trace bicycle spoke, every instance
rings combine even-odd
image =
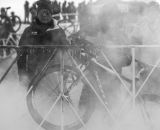
[[[63,77],[64,71],[64,56],[63,52],[60,52],[60,88],[61,94],[64,94],[64,80],[63,82],[64,79],[64,75]]]
[[[25,99],[27,97],[32,90],[34,86],[32,86],[34,85],[30,86],[27,92],[24,97]]]

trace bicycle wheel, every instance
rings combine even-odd
[[[33,87],[33,88],[29,93],[26,100],[27,100],[27,105],[29,112],[36,123],[41,127],[42,127],[47,130],[60,130],[62,126],[65,130],[77,130],[84,126],[89,120],[91,116],[94,111],[95,105],[93,93],[88,85],[83,81],[81,76],[78,70],[70,66],[65,65],[64,67],[63,76],[63,93],[60,99],[58,101],[57,97],[58,98],[61,92],[60,89],[60,83],[59,79],[60,73],[60,65],[55,65],[49,68],[48,68],[46,72],[38,81]],[[50,109],[53,104],[55,105],[51,111]]]
[[[11,24],[12,22],[12,27],[15,32],[19,31],[19,30],[21,26],[21,19],[17,16],[10,16]]]

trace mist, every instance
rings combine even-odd
[[[158,3],[154,2],[149,2],[149,3],[133,1],[134,2],[124,2],[117,0],[112,1],[112,0],[107,1],[103,0],[99,0],[96,3],[88,5],[89,9],[89,13],[91,17],[87,18],[82,16],[81,23],[82,21],[81,27],[83,35],[90,41],[98,46],[103,46],[103,50],[104,52],[115,68],[118,66],[118,68],[124,64],[126,57],[126,55],[131,56],[131,50],[122,48],[115,49],[107,48],[111,45],[159,45],[160,43],[159,37],[160,33],[160,8]],[[143,106],[141,103],[137,103],[134,110],[131,109],[132,104],[131,101],[123,111],[123,113],[118,120],[118,124],[112,126],[114,127],[106,126],[101,126],[102,124],[96,125],[101,127],[97,129],[110,129],[127,130],[131,130],[135,129],[142,130],[159,129],[160,127],[158,123],[160,113],[159,112],[159,104],[150,103],[147,107],[151,113],[151,120],[146,118],[146,114],[142,113]],[[160,50],[157,46],[156,48],[136,48],[136,59],[146,64],[147,67],[151,68],[147,71],[151,71],[151,69],[156,63],[159,59],[160,54]],[[143,94],[145,92],[160,95],[159,88],[159,83],[160,81],[158,77],[160,71],[158,67],[153,73],[142,91]],[[112,97],[111,99],[111,105],[115,105],[114,107],[116,110],[110,109],[115,111],[119,109],[122,104],[120,99],[126,100],[131,97],[126,96],[125,90],[122,91],[119,91],[115,94],[109,91],[108,95]],[[126,76],[132,78],[132,67],[130,70],[128,69],[127,71],[130,71],[130,75]],[[113,87],[115,92],[117,85],[114,85],[114,81],[110,86]],[[97,119],[101,121],[107,120],[106,118]],[[100,108],[99,113],[104,114]],[[105,59],[100,59],[103,64]],[[147,78],[142,77],[143,81]],[[108,86],[104,86],[104,89],[109,87]],[[111,95],[117,95],[114,97]],[[98,113],[96,117],[99,117]],[[104,50],[104,45],[106,47]],[[120,102],[120,106],[118,105]],[[104,76],[107,79],[108,78]]]
[[[106,46],[111,45],[159,45],[160,25],[160,11],[159,6],[155,3],[131,2],[125,3],[118,0],[99,0],[96,4],[90,7],[91,15],[94,16],[94,22],[89,25],[88,24],[83,28],[87,35],[87,39],[94,43]],[[115,123],[98,99],[95,101],[96,105],[96,108],[90,120],[86,125],[88,130],[155,130],[159,130],[160,128],[159,122],[160,118],[160,105],[157,103],[151,102],[143,103],[138,101],[133,109],[132,99],[123,87],[115,75],[103,72],[100,77],[100,78],[107,101],[110,112],[112,113],[116,120]],[[19,82],[17,70],[17,65],[15,64],[5,79],[0,85],[0,129],[5,130],[35,130],[37,127],[37,125],[32,118],[29,113],[26,104],[26,99],[25,95],[27,91],[27,88],[21,84]],[[160,53],[159,48],[154,49],[150,48],[148,49],[136,49],[136,59],[140,60],[148,64],[154,65],[158,58]],[[125,55],[130,56],[130,49],[108,49],[106,48],[105,52],[112,62],[116,64],[124,63],[125,59]],[[157,90],[159,87],[159,69],[156,70],[157,74],[152,77],[148,86],[153,94],[156,90],[159,95]],[[14,56],[0,62],[0,76],[2,76],[9,65],[13,60],[16,57]],[[153,84],[157,87],[153,92],[151,88]],[[93,79],[88,76],[93,84],[97,86]],[[129,88],[131,88],[131,85],[126,83]],[[83,130],[84,128],[79,129]]]
[[[159,45],[160,41],[159,37],[160,31],[160,8],[158,3],[154,2],[148,2],[150,3],[131,1],[133,2],[125,2],[118,0],[110,1],[112,0],[100,0],[91,5],[89,5],[90,11],[89,9],[89,13],[91,17],[88,20],[85,16],[86,21],[82,19],[83,24],[82,29],[87,32],[86,33],[88,40],[89,40],[98,45],[102,45],[106,46],[111,45]],[[146,63],[154,65],[157,60],[158,60],[159,56],[159,48],[143,48],[143,52],[142,49],[136,49],[136,58]],[[117,53],[112,54],[116,61],[117,54],[119,55],[119,51],[115,50]],[[120,55],[126,54],[126,51],[122,51],[124,52]],[[109,53],[107,53],[107,55],[112,55]],[[87,25],[90,24],[89,26]]]
[[[88,130],[132,130],[158,130],[160,127],[159,123],[160,117],[160,106],[158,103],[150,102],[146,102],[144,107],[144,103],[140,102],[137,102],[133,110],[132,98],[126,91],[120,82],[114,74],[107,73],[105,72],[101,72],[100,79],[106,97],[107,105],[109,109],[113,116],[116,120],[114,121],[110,115],[106,110],[104,106],[98,99],[95,100],[96,108],[86,126]],[[0,86],[0,103],[1,101],[0,110],[0,128],[2,129],[9,130],[14,129],[19,130],[23,129],[24,130],[34,130],[38,128],[38,125],[34,121],[30,115],[27,108],[26,103],[26,99],[25,94],[26,96],[27,91],[26,87],[19,83],[17,71],[17,65],[15,64],[5,79]],[[6,69],[6,65],[12,62],[15,57],[14,56],[7,59],[0,63],[1,68],[0,70],[2,75]],[[97,88],[97,85],[90,75],[87,75],[87,77],[92,84]],[[43,100],[44,104],[49,101],[48,100]],[[85,128],[81,128],[80,130],[85,130]],[[127,86],[131,86],[128,83]],[[40,130],[43,128],[39,128]]]

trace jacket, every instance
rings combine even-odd
[[[37,19],[35,23],[34,21],[30,26],[25,29],[20,39],[19,46],[23,48],[19,49],[22,54],[17,62],[18,66],[19,75],[22,71],[22,73],[30,73],[33,75],[34,73],[38,66],[38,68],[42,68],[45,64],[48,59],[52,53],[53,50],[49,48],[47,49],[40,49],[42,48],[35,49],[24,47],[21,46],[32,45],[68,45],[68,42],[64,31],[56,25],[54,20],[47,24],[41,24]]]

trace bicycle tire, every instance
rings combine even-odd
[[[14,32],[18,32],[20,30],[21,26],[22,23],[20,17],[16,15],[15,16],[10,16],[10,19],[12,24],[12,28],[13,28]],[[17,24],[17,26],[15,24]],[[14,22],[13,19],[14,19]],[[15,22],[15,23],[14,23]]]
[[[36,108],[35,109],[32,101],[33,93],[35,92],[39,81],[43,79],[45,76],[54,72],[60,71],[60,65],[53,65],[53,66],[48,69],[47,69],[46,73],[41,76],[41,77],[27,96],[26,100],[28,109],[30,114],[36,123],[40,125],[40,124],[43,119],[43,118]],[[81,116],[82,121],[86,124],[89,120],[90,119],[93,112],[94,112],[95,106],[94,98],[93,93],[91,89],[87,84],[83,82],[84,84],[83,91],[82,89],[82,94],[80,98],[80,105],[82,100],[85,105],[85,111],[82,117]],[[60,130],[61,128],[61,126],[60,125],[56,125],[46,120],[45,120],[42,125],[41,127],[42,127],[47,130]],[[77,130],[84,126],[79,122],[81,121],[76,122],[72,123],[68,125],[68,124],[64,126],[64,130]],[[77,69],[67,65],[65,65],[64,68],[64,70],[68,70],[66,69],[73,71],[79,76],[81,75]]]

